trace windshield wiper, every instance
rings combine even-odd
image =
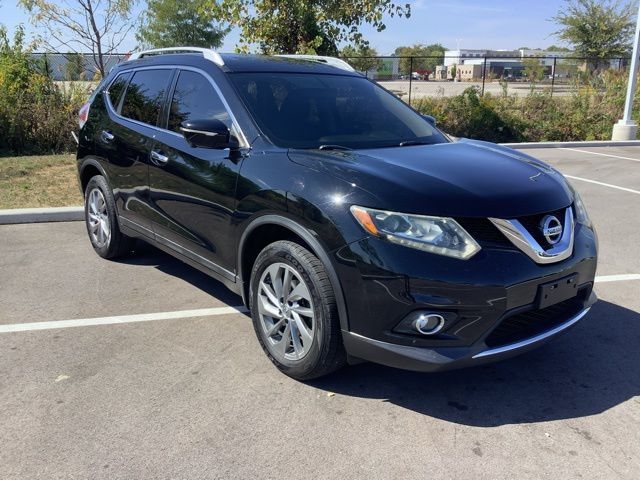
[[[352,150],[351,148],[339,145],[329,144],[323,144],[318,147],[318,150]]]
[[[398,144],[398,146],[402,147],[406,146],[423,145],[430,145],[434,143],[432,142],[417,140],[406,140],[408,141],[403,141]]]

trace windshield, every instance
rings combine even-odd
[[[390,93],[364,78],[354,76],[263,72],[259,73],[238,73],[229,75],[243,101],[259,126],[272,142],[281,147],[310,149],[325,148],[345,148],[360,149],[447,142],[446,138],[422,117]]]

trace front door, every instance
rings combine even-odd
[[[150,194],[152,207],[155,211],[153,226],[157,240],[232,280],[235,273],[235,249],[231,222],[236,205],[235,192],[241,157],[238,152],[222,149],[199,148],[190,146],[180,132],[180,123],[186,120],[220,119],[234,132],[236,128],[232,123],[230,116],[209,78],[200,72],[189,70],[180,70],[174,83],[165,117],[165,130],[157,135],[151,156],[150,175]]]

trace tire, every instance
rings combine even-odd
[[[291,241],[277,241],[264,248],[258,256],[252,269],[250,284],[250,308],[255,331],[263,350],[276,367],[288,376],[300,380],[308,380],[330,374],[346,364],[346,355],[343,345],[335,296],[325,268],[318,258],[305,248]],[[279,301],[286,296],[285,301]]]
[[[114,198],[111,190],[105,178],[99,174],[90,179],[85,190],[84,200],[85,220],[88,235],[92,245],[97,254],[106,259],[114,259],[128,255],[134,246],[136,240],[121,233],[118,223]]]

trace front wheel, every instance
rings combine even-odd
[[[262,347],[269,358],[283,373],[300,380],[307,380],[328,374],[342,367],[347,361],[342,341],[335,297],[325,268],[318,258],[302,246],[290,241],[277,241],[266,247],[258,256],[253,268],[250,283],[251,312],[255,331]]]

